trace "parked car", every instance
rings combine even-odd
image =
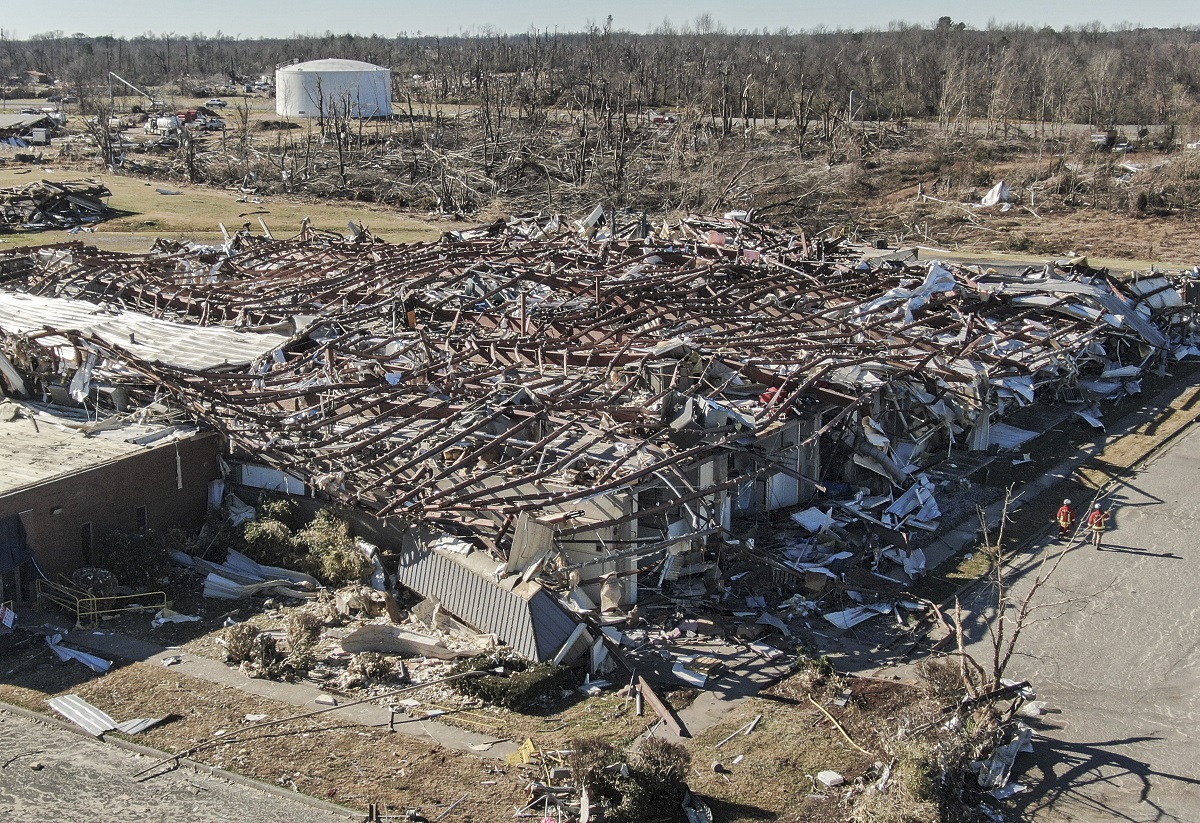
[[[212,108],[222,108],[227,107],[228,103],[224,100],[219,98],[213,98],[206,101],[205,106]]]

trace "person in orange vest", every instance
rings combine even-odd
[[[1074,525],[1075,516],[1070,499],[1064,499],[1062,505],[1057,513],[1056,521],[1058,526],[1058,535],[1060,539],[1067,539],[1071,536],[1071,532]]]
[[[1092,539],[1092,543],[1095,548],[1100,548],[1102,539],[1110,513],[1104,509],[1100,503],[1095,503],[1091,512],[1088,517],[1086,522],[1091,531]]]

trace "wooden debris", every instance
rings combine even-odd
[[[43,180],[23,186],[0,189],[0,223],[31,229],[63,229],[99,222],[110,216],[111,210],[103,200],[113,194],[104,184],[94,179],[57,182]]]

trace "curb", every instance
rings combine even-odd
[[[175,759],[180,766],[185,766],[192,770],[230,783],[257,790],[266,794],[306,805],[315,809],[354,821],[364,821],[367,815],[345,807],[291,790],[183,757]],[[50,715],[45,715],[0,700],[0,712],[11,714],[29,721],[48,725],[137,754],[159,760],[167,760],[173,758],[170,753],[119,738],[107,735],[96,738],[74,724]]]

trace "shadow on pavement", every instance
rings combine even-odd
[[[1127,821],[1183,821],[1175,815],[1149,799],[1152,782],[1159,784],[1170,781],[1187,785],[1200,785],[1199,779],[1154,770],[1147,763],[1113,750],[1119,747],[1160,740],[1156,735],[1147,735],[1087,743],[1066,742],[1039,735],[1035,739],[1034,765],[1015,779],[1033,787],[1033,791],[1014,798],[1012,807],[1024,820],[1037,811],[1053,808],[1062,811],[1072,809],[1089,815],[1077,819]],[[1103,787],[1126,794],[1136,789],[1126,787],[1131,779],[1135,784],[1139,802],[1147,805],[1135,818],[1105,803]]]

